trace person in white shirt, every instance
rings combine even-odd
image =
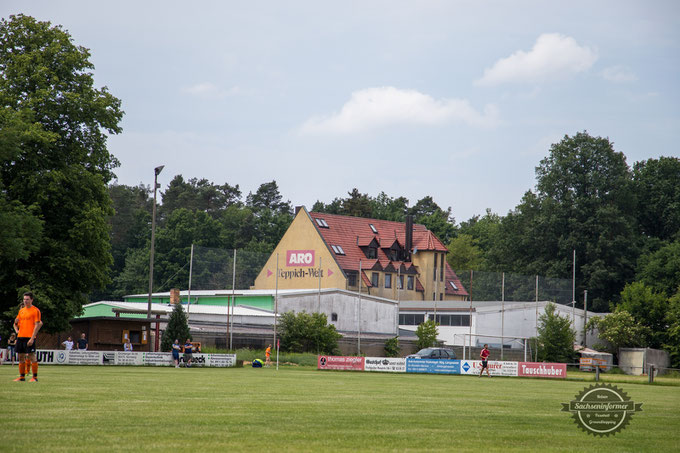
[[[124,350],[127,351],[133,351],[133,346],[131,343],[129,338],[127,338],[125,343],[124,344]]]
[[[72,350],[74,345],[74,342],[72,341],[72,337],[69,336],[62,344],[64,346],[65,350]]]

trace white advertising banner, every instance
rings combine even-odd
[[[236,354],[208,354],[209,358],[208,362],[208,366],[213,367],[232,367],[236,365]]]
[[[406,372],[406,358],[396,358],[374,357],[365,357],[364,370],[367,371],[396,372]]]
[[[488,361],[488,365],[489,371],[491,376],[518,376],[518,362],[506,361]],[[461,360],[461,374],[468,375],[478,375],[482,369],[480,360]],[[485,375],[486,371],[484,371]]]
[[[142,365],[155,366],[175,366],[170,352],[136,352],[114,351],[38,350],[35,355],[41,365],[123,365],[138,366]],[[193,354],[192,366],[227,367],[234,367],[236,363],[236,354]],[[0,350],[0,364],[11,363],[4,350]],[[184,362],[183,355],[180,355],[180,362]]]

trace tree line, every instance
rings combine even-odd
[[[119,163],[106,147],[107,135],[121,133],[122,103],[105,88],[95,88],[89,50],[74,44],[69,34],[60,27],[19,14],[0,21],[0,311],[5,333],[18,307],[20,293],[32,289],[47,320],[45,331],[62,331],[88,300],[119,299],[122,295],[147,291],[152,198],[149,186],[116,185],[114,171]],[[635,344],[670,348],[680,342],[678,288],[680,281],[680,162],[677,157],[659,157],[629,164],[608,138],[594,137],[584,130],[553,144],[536,168],[536,184],[507,215],[489,211],[456,224],[451,207],[442,208],[429,195],[411,205],[408,198],[381,193],[373,196],[352,188],[346,196],[313,204],[314,211],[400,221],[411,214],[449,246],[449,262],[455,270],[499,271],[571,279],[573,250],[576,254],[577,307],[582,305],[582,293],[588,290],[589,306],[598,311],[626,312],[641,330]],[[176,175],[161,193],[156,240],[155,281],[160,285],[185,287],[191,244],[217,249],[237,249],[265,255],[271,252],[293,220],[292,206],[279,191],[276,181],[263,182],[256,191],[244,195],[238,186]]]

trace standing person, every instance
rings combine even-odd
[[[73,349],[74,343],[71,336],[69,336],[62,344],[65,348],[65,350],[71,350]]]
[[[124,351],[129,352],[133,351],[133,346],[131,343],[129,338],[126,338],[126,340],[124,344]]]
[[[26,361],[26,357],[30,360],[33,376],[29,382],[38,382],[38,364],[35,352],[36,350],[36,336],[43,324],[41,320],[41,315],[40,311],[37,307],[33,306],[34,296],[32,292],[26,292],[23,296],[23,301],[24,307],[20,309],[18,314],[14,322],[14,328],[17,333],[16,350],[19,356],[19,367],[20,377],[16,378],[15,381],[25,381],[25,376],[29,367]]]
[[[266,360],[265,361],[265,366],[269,367],[271,364],[270,356],[271,354],[271,344],[269,344],[265,351]]]
[[[481,369],[479,377],[481,377],[483,373],[483,372],[485,368],[487,372],[487,376],[490,377],[490,375],[488,365],[488,358],[490,354],[490,352],[488,348],[488,344],[485,344],[484,347],[480,353],[480,357],[482,361],[482,369]]]
[[[191,340],[187,339],[184,346],[184,356],[185,366],[190,368],[191,364],[193,355],[193,344],[189,341]]]
[[[177,338],[172,345],[172,356],[175,364],[175,368],[179,368],[179,353],[181,349],[181,347]]]
[[[88,348],[88,341],[87,341],[85,333],[81,333],[81,337],[77,342],[77,349],[81,351],[86,351]]]
[[[16,351],[16,333],[13,332],[9,337],[7,350],[9,359],[11,360],[11,364],[13,367]]]

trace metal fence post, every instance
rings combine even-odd
[[[654,365],[649,364],[648,375],[648,381],[649,383],[653,383],[654,381]]]
[[[595,371],[595,381],[598,382],[599,382],[600,368],[599,366],[596,366]]]

